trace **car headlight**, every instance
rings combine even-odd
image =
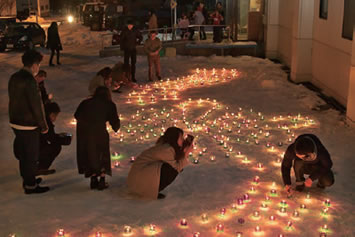
[[[28,36],[23,36],[18,40],[21,41],[27,41],[28,40]]]

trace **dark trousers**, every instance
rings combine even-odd
[[[218,43],[222,42],[222,27],[216,26],[214,27],[213,28],[213,42]]]
[[[50,145],[40,146],[40,151],[38,163],[38,169],[42,169],[46,170],[49,169],[49,168],[55,159],[59,154],[61,151],[62,146],[59,144],[48,144]]]
[[[13,147],[15,156],[19,161],[20,174],[22,175],[24,185],[28,188],[36,185],[35,175],[37,168],[37,163],[39,155],[39,147],[40,133],[38,129],[32,130],[21,130],[13,129],[15,134],[14,146]]]
[[[136,49],[132,49],[134,50],[124,50],[124,64],[127,65],[131,64],[131,77],[134,82],[136,80],[135,76],[136,68],[136,62],[137,56]],[[129,63],[129,60],[131,60],[131,63]]]
[[[55,53],[56,51],[57,59],[57,64],[60,63],[60,50],[58,49],[51,49],[51,54],[49,64],[52,64],[52,61]]]
[[[296,183],[299,184],[303,183],[305,181],[304,174],[310,175],[318,170],[318,165],[304,164],[304,161],[297,159],[295,159],[294,164],[294,170],[296,178]],[[322,186],[327,187],[331,186],[334,182],[334,176],[333,172],[330,170],[318,178],[318,183]]]
[[[172,166],[167,163],[163,163],[162,168],[161,166],[161,171],[159,188],[159,192],[166,188],[169,185],[174,181],[178,174],[178,172]]]
[[[204,27],[200,27],[200,33],[199,31],[200,37],[201,40],[205,40],[206,38],[206,34],[205,29]],[[190,35],[189,36],[189,40],[193,40],[194,35],[195,31],[195,28],[193,27],[189,27],[188,32],[189,30]]]
[[[154,76],[154,72],[153,68],[155,68],[155,74],[158,78],[159,80],[160,76],[160,55],[156,55],[152,56],[150,55],[148,56],[149,72],[149,80],[152,81],[153,81]]]

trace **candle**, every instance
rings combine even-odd
[[[238,218],[238,223],[243,224],[244,224],[245,221],[244,218]]]
[[[187,226],[187,220],[186,219],[182,219],[180,222],[180,225],[183,226]]]
[[[194,164],[198,164],[199,163],[199,159],[197,158],[196,157],[193,161]]]
[[[271,189],[270,193],[271,191],[271,194],[276,194],[277,191],[275,189]]]
[[[323,230],[328,230],[328,225],[326,224],[325,223],[322,227]]]
[[[253,181],[255,182],[253,183],[259,184],[260,178],[259,176],[255,176]]]
[[[193,237],[200,237],[201,236],[200,232],[195,232],[193,235]]]
[[[65,232],[64,229],[59,229],[57,232],[57,236],[60,237],[64,237],[65,236]]]
[[[305,204],[301,204],[300,208],[302,209],[306,209],[306,205]]]
[[[320,237],[326,237],[327,236],[326,233],[322,232],[321,234],[320,232]]]
[[[263,168],[263,164],[259,162],[258,164],[257,162],[257,167],[258,169],[262,169]]]
[[[96,232],[95,237],[103,237],[102,233],[100,232]]]
[[[297,217],[295,218],[299,217],[299,213],[296,209],[293,213],[293,217]]]
[[[202,214],[201,218],[203,222],[207,222],[208,221],[208,217],[206,213]]]
[[[261,227],[260,226],[256,226],[255,228],[255,232],[261,232]]]
[[[238,205],[243,205],[244,203],[243,204],[243,199],[239,198],[237,201]]]
[[[330,206],[330,200],[328,199],[327,198],[324,202],[324,203],[326,206]]]
[[[325,207],[324,209],[323,207],[322,213],[323,215],[327,215],[329,210],[329,208]]]
[[[220,225],[219,223],[216,227],[217,232],[223,232],[224,230],[224,225],[220,223]]]
[[[242,237],[243,235],[243,233],[238,231],[236,233],[236,237]]]
[[[243,197],[243,199],[247,201],[248,199],[249,201],[249,195],[248,194],[244,194]]]
[[[223,216],[224,216],[226,212],[226,208],[222,208],[220,211],[220,215]]]
[[[215,161],[216,160],[215,156],[211,156],[210,159],[210,161]]]
[[[280,210],[281,213],[286,213],[286,208],[285,207],[281,207]]]
[[[292,221],[288,221],[287,224],[287,228],[291,228],[292,224],[293,225]]]
[[[275,221],[276,220],[275,216],[272,215],[268,218],[272,221]]]
[[[286,206],[287,204],[288,203],[284,200],[283,200],[279,203],[283,206]]]
[[[132,228],[129,226],[124,226],[124,234],[128,234],[132,233]]]
[[[132,163],[137,159],[133,156],[131,156],[130,161]]]
[[[115,161],[114,165],[116,168],[120,167],[120,162],[119,161]]]
[[[150,225],[149,229],[151,233],[152,231],[153,233],[157,230],[156,229],[155,225],[151,224]]]
[[[263,203],[261,205],[262,208],[267,208],[268,207],[267,204]]]
[[[255,192],[255,187],[253,185],[250,189],[251,192]]]
[[[256,210],[253,214],[254,217],[259,217],[259,212],[257,211]]]

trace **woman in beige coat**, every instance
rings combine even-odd
[[[142,152],[137,158],[130,169],[127,182],[129,191],[134,194],[147,199],[161,199],[165,197],[165,194],[158,193],[161,191],[174,181],[176,177],[188,163],[187,156],[193,147],[192,143],[185,146],[182,129],[174,127],[170,127],[165,131],[164,135],[160,137],[154,146]]]

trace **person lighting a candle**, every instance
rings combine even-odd
[[[285,185],[285,192],[292,193],[291,184],[291,179],[290,175],[291,167],[293,166],[296,178],[296,191],[302,192],[305,187],[311,187],[314,181],[318,179],[317,186],[318,188],[323,189],[334,184],[334,176],[331,169],[333,164],[330,155],[327,150],[321,142],[318,137],[313,134],[303,134],[298,137],[293,144],[291,144],[287,149],[282,164],[281,168],[283,181]],[[308,174],[309,176],[306,180],[303,174]]]
[[[161,199],[165,198],[165,194],[159,193],[174,181],[178,174],[182,172],[184,167],[188,165],[188,155],[193,149],[193,136],[190,135],[184,140],[182,129],[175,127],[169,127],[161,137],[159,138],[154,146],[142,152],[136,159],[129,172],[127,180],[128,188],[131,193],[145,199]]]

